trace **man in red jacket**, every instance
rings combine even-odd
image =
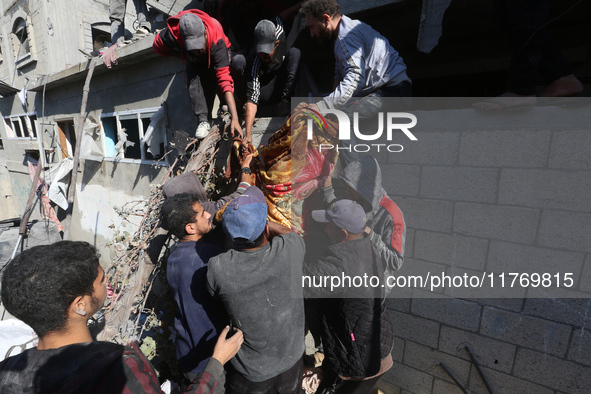
[[[162,56],[174,56],[179,57],[186,62],[186,73],[189,84],[189,95],[193,110],[199,121],[195,137],[202,139],[208,134],[210,129],[209,116],[215,97],[216,89],[213,82],[217,80],[217,87],[222,94],[232,118],[231,127],[232,136],[236,132],[242,137],[242,130],[239,123],[233,92],[233,80],[230,74],[230,41],[224,34],[219,22],[202,11],[195,9],[189,9],[167,19],[167,27],[156,35],[153,45],[154,51]]]

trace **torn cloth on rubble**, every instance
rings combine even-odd
[[[161,145],[165,142],[164,138],[166,134],[167,120],[166,108],[163,104],[156,113],[154,113],[150,119],[150,123],[144,136],[144,142],[147,146],[147,151],[154,156],[160,155]]]
[[[64,210],[67,210],[68,206],[68,193],[67,193],[70,181],[70,177],[73,166],[73,158],[67,157],[62,160],[58,165],[49,171],[49,173],[45,173],[44,179],[49,185],[48,198]]]

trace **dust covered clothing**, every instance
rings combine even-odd
[[[252,382],[261,382],[279,375],[292,367],[301,360],[304,350],[304,307],[301,287],[293,289],[296,293],[292,296],[291,276],[296,275],[301,278],[305,248],[303,239],[293,232],[273,237],[271,241],[259,249],[247,251],[231,250],[210,259],[207,276],[208,287],[212,295],[221,300],[232,323],[244,332],[244,342],[237,354],[230,362],[235,371]],[[293,378],[301,380],[301,375]],[[232,380],[229,374],[228,381]]]
[[[128,346],[99,341],[69,345],[54,349],[43,350],[31,349],[0,362],[0,393],[117,393],[121,392],[142,393],[161,393],[160,385],[152,366],[134,343]]]

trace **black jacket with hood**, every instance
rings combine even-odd
[[[358,379],[374,376],[380,371],[381,361],[391,353],[393,342],[393,328],[385,305],[381,287],[361,286],[356,288],[353,282],[351,287],[346,286],[331,289],[330,286],[304,287],[305,297],[327,297],[316,301],[320,318],[320,332],[327,364],[332,371],[340,376]],[[335,244],[328,247],[323,255],[313,262],[304,264],[304,275],[313,276],[317,278],[328,276],[341,278],[346,277],[383,277],[384,267],[368,237]]]

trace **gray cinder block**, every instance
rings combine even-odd
[[[546,165],[551,133],[547,131],[477,131],[463,133],[460,142],[460,155],[459,164],[464,165],[498,167],[542,167]]]
[[[419,317],[413,316],[408,314],[395,311],[391,311],[390,315],[392,319],[395,336],[406,340],[410,340],[435,348],[437,347],[439,332],[439,323]]]
[[[491,203],[495,202],[497,193],[498,176],[499,172],[496,168],[488,168],[452,167],[436,167],[424,166],[421,173],[420,192],[420,196],[426,198],[432,198],[456,201],[486,202]]]
[[[578,251],[591,252],[591,214],[585,214],[578,212],[569,212],[544,210],[541,219],[539,233],[536,243],[543,246],[552,247],[574,251]]]
[[[435,320],[445,324],[460,328],[466,330],[474,332],[478,330],[481,316],[482,306],[474,302],[452,298],[414,298],[411,303],[411,312],[416,315]]]
[[[571,171],[542,170],[502,169],[499,190],[499,204],[522,206],[536,208],[563,209],[567,210],[587,212],[591,212],[591,174],[587,171],[569,172]]]
[[[498,340],[443,325],[441,329],[441,334],[439,344],[439,350],[454,356],[469,360],[469,357],[464,346],[469,347],[479,364],[505,373],[510,373],[512,369],[516,350],[516,346]]]
[[[476,270],[483,270],[485,265],[488,245],[488,241],[483,239],[450,234],[422,231],[416,231],[415,236],[415,243],[416,251],[414,256],[418,259]]]
[[[576,130],[572,131],[567,131],[555,132],[553,136],[549,159],[549,168],[584,169],[591,170],[591,156],[589,153],[589,148],[591,145],[591,133],[587,130]]]
[[[591,392],[591,374],[588,367],[554,357],[538,352],[523,348],[519,348],[515,363],[514,376],[552,388],[570,393],[578,393],[583,394]]]
[[[483,311],[482,322],[481,328],[479,332],[484,335],[492,337],[514,344],[526,347],[546,353],[562,357],[566,354],[572,329],[570,326],[521,314],[500,310],[495,308],[485,307]]]
[[[454,231],[463,234],[486,238],[510,241],[529,244],[533,243],[535,238],[539,215],[539,211],[534,209],[467,203],[457,203],[454,214]]]
[[[452,224],[452,220],[454,209],[454,204],[448,201],[424,199],[412,198],[397,198],[396,202],[404,214],[407,226],[414,229],[419,229],[443,232],[450,232]]]

